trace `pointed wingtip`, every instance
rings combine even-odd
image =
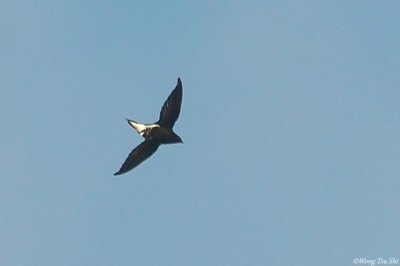
[[[182,83],[180,77],[179,78],[178,76],[177,85],[182,86]]]

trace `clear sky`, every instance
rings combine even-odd
[[[400,190],[400,2],[396,1],[44,1],[6,0],[1,2],[0,17],[0,216],[0,265],[330,265],[353,265],[353,258],[400,258],[399,206]],[[142,122],[157,121],[161,106],[175,85],[178,76],[183,79],[184,96],[181,115],[174,129],[182,137],[184,144],[162,146],[155,155],[131,172],[117,177],[113,176],[129,153],[143,139],[124,121],[126,117]]]

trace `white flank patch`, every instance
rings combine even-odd
[[[147,128],[147,129],[159,127],[159,125],[155,124],[148,124],[144,126]]]
[[[152,128],[159,127],[159,125],[155,124],[142,124],[135,122],[131,120],[128,120],[128,122],[132,127],[136,129],[142,137],[145,132],[145,131]]]

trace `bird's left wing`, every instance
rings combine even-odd
[[[148,158],[156,151],[160,144],[159,142],[148,140],[146,140],[139,145],[135,148],[134,148],[125,161],[118,172],[117,172],[113,175],[120,175],[125,173],[131,170]]]

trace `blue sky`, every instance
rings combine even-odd
[[[35,1],[11,1],[5,0],[0,11],[0,144],[2,148],[0,184],[0,265],[353,265],[353,258],[400,257],[399,246],[400,128],[399,106],[400,98],[400,34],[399,1],[310,1],[306,2],[246,1],[178,1],[160,2],[138,1]],[[174,128],[186,144],[162,146],[156,154],[133,171],[118,177],[113,176],[131,150],[143,140],[124,122],[124,116],[143,122],[156,122],[162,104],[175,85],[178,75],[182,78],[184,89],[182,113]]]

